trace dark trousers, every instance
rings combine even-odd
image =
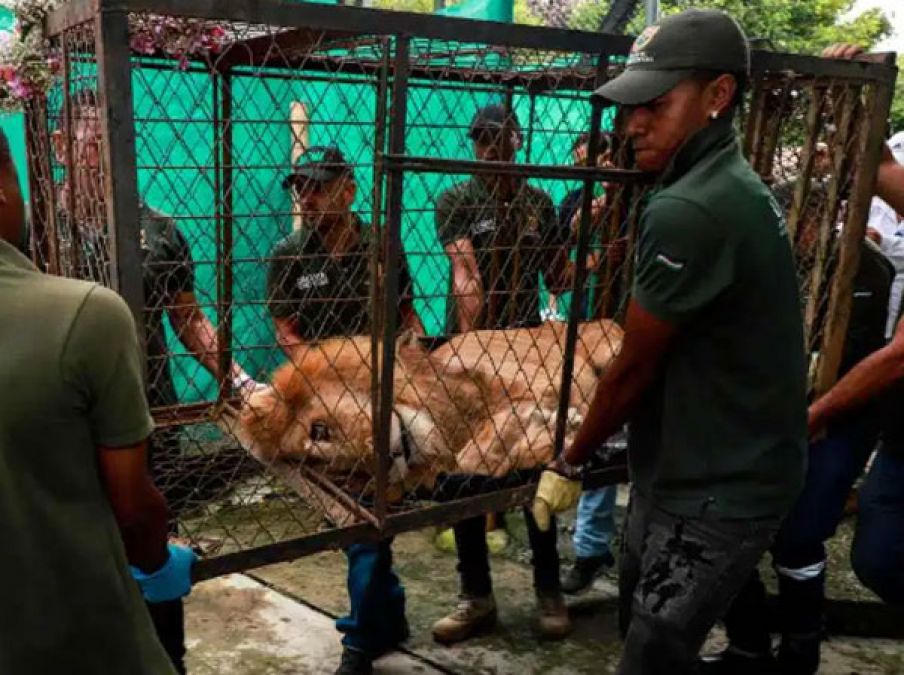
[[[854,571],[862,583],[879,596],[883,601],[898,607],[904,607],[904,454],[899,451],[893,454],[881,448],[859,492],[859,506],[857,527],[852,549],[851,561]]]
[[[405,616],[405,593],[398,577],[392,569],[392,538],[375,544],[371,543],[356,544],[345,549],[348,564],[347,581],[350,604],[350,611],[348,615],[337,620],[336,627],[344,635],[342,641],[343,645],[363,651],[374,657],[394,648],[408,637],[408,628]]]
[[[184,675],[186,671],[184,660],[186,651],[184,633],[184,608],[182,599],[158,603],[146,603],[150,615],[158,638],[178,673]],[[149,445],[149,460],[158,485],[173,513],[173,497],[168,491],[169,483],[161,483],[161,466],[166,467],[182,453],[178,436],[174,429],[162,429],[152,435]],[[173,520],[170,524],[170,534],[177,535],[177,523]],[[164,476],[169,474],[163,470]]]
[[[454,530],[458,559],[458,571],[460,576],[462,592],[467,595],[478,596],[488,596],[492,591],[492,584],[490,572],[489,553],[486,541],[486,517],[482,515],[461,521],[454,526]],[[529,508],[525,508],[524,512],[531,549],[535,589],[540,592],[554,592],[560,590],[559,565],[556,524],[553,517],[550,529],[545,533],[540,531]]]
[[[184,616],[183,603],[181,599],[160,603],[146,603],[150,615],[158,638],[165,650],[177,672],[181,675],[185,675],[186,671],[184,659],[186,652],[184,634]]]
[[[832,427],[826,437],[811,444],[805,486],[781,527],[771,550],[779,584],[779,617],[784,646],[782,657],[784,668],[790,672],[815,673],[819,663],[819,642],[823,622],[826,552],[824,542],[833,536],[843,515],[845,503],[855,481],[861,474],[875,446],[877,435],[875,419],[861,416]],[[748,582],[736,598],[724,619],[729,639],[733,647],[751,653],[765,653],[772,647],[766,611],[766,593],[758,572],[754,570]],[[797,641],[800,646],[792,648],[791,641]]]
[[[698,654],[711,628],[724,613],[771,543],[780,523],[780,518],[725,520],[709,517],[680,517],[663,510],[636,492],[632,491],[619,564],[620,627],[624,638],[623,654],[617,671],[619,675],[681,675],[695,672]]]

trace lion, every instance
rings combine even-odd
[[[389,417],[389,481],[395,496],[421,488],[432,488],[440,474],[456,473],[502,477],[515,470],[537,468],[552,459],[564,360],[565,324],[549,322],[533,328],[472,331],[455,336],[432,352],[412,344],[397,346],[393,372],[393,408]],[[359,490],[371,491],[377,463],[373,436],[374,402],[380,384],[373,379],[374,366],[379,366],[370,336],[333,338],[297,349],[291,360],[275,371],[270,386],[251,395],[244,403],[232,430],[245,448],[264,463],[279,460],[300,460],[329,476],[357,477]],[[574,434],[585,413],[599,377],[618,353],[624,332],[613,321],[603,320],[580,324],[566,425],[567,438]]]

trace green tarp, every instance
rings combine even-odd
[[[339,83],[255,75],[234,75],[232,88],[233,180],[232,203],[234,217],[233,316],[235,357],[254,377],[263,377],[283,359],[275,343],[265,301],[266,259],[276,242],[291,230],[291,201],[280,185],[290,161],[292,139],[289,121],[291,102],[303,102],[309,114],[309,145],[338,144],[356,166],[358,189],[355,207],[367,222],[371,220],[376,99],[373,82]],[[216,244],[214,85],[209,74],[137,67],[133,78],[139,191],[150,206],[175,217],[191,248],[196,267],[196,291],[208,315],[215,320]],[[410,174],[405,178],[402,240],[415,284],[417,310],[431,335],[444,332],[448,263],[436,236],[432,208],[439,193],[465,176]],[[437,88],[431,83],[413,81],[409,90],[407,148],[408,154],[465,159],[473,156],[465,131],[478,107],[501,101],[499,92],[475,85],[466,90]],[[536,97],[531,162],[568,164],[574,135],[584,129],[589,118],[589,102]],[[215,397],[215,382],[170,333],[171,364],[180,398],[188,403]],[[445,11],[477,18],[511,20],[510,0],[474,0]],[[533,181],[559,202],[573,186],[559,181]],[[512,104],[524,128],[528,126],[531,101],[526,95],[515,95]],[[16,162],[24,162],[21,115],[5,122],[19,127],[9,136],[19,151]],[[458,57],[460,65],[474,59],[473,54]],[[567,298],[560,298],[559,311],[567,311]]]

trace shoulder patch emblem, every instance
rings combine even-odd
[[[484,218],[473,223],[471,227],[471,234],[476,235],[494,231],[496,228],[495,220],[492,218]]]
[[[324,272],[320,272],[299,276],[296,282],[296,285],[299,290],[307,290],[316,287],[322,287],[328,285],[329,281],[328,275]]]
[[[669,257],[662,253],[658,253],[655,258],[655,260],[673,271],[682,271],[685,265],[684,261],[682,261]]]

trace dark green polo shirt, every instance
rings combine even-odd
[[[442,192],[437,202],[435,214],[438,237],[444,247],[459,240],[470,240],[475,250],[476,259],[485,295],[485,307],[481,327],[486,329],[536,325],[540,323],[539,300],[540,274],[549,275],[556,254],[568,245],[568,234],[558,227],[554,205],[546,193],[521,180],[510,198],[503,200],[488,189],[485,180],[473,178]],[[457,331],[454,298],[450,292],[447,332]]]
[[[296,335],[307,342],[336,336],[366,334],[370,331],[372,314],[371,291],[371,264],[372,250],[370,229],[355,215],[361,236],[357,245],[341,255],[333,256],[326,249],[315,227],[307,224],[278,243],[271,253],[267,284],[268,306],[272,315],[277,318],[291,319],[294,323]],[[412,283],[404,259],[401,263],[398,288],[401,302],[411,301]]]
[[[122,447],[136,444],[149,436],[152,426],[142,385],[137,336],[130,311],[115,293],[96,284],[41,274],[12,246],[0,240],[0,383],[0,541],[4,541],[0,564],[0,673],[13,675],[50,673],[159,675],[174,672],[157,638],[140,594],[130,574],[120,533],[99,475],[96,446]]]
[[[176,306],[178,294],[194,292],[194,268],[188,242],[178,229],[174,220],[142,204],[139,209],[142,263],[142,277],[144,285],[148,384],[148,395],[152,407],[178,404],[169,364],[169,354],[164,327],[163,317],[168,308]],[[81,267],[80,277],[109,285],[109,258],[107,236],[97,228],[84,226],[79,229],[81,245],[80,263]],[[66,214],[60,214],[61,224],[72,227]]]
[[[679,152],[643,212],[633,296],[638,303],[657,318],[679,326],[676,339],[665,356],[659,376],[631,423],[629,452],[632,478],[637,488],[663,508],[680,515],[697,516],[706,513],[725,518],[755,518],[781,515],[789,508],[803,484],[807,441],[806,362],[796,273],[784,219],[774,196],[742,157],[730,120],[720,120],[690,139]]]

